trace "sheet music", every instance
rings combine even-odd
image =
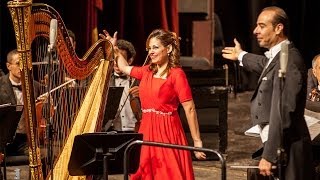
[[[244,134],[248,136],[256,137],[260,137],[262,142],[264,143],[268,139],[269,125],[264,126],[263,129],[259,126],[261,125],[256,125],[252,127],[246,131],[245,132]]]
[[[258,125],[256,125],[252,127],[243,133],[246,134],[244,135],[255,137],[260,137],[261,130],[262,130],[260,126]]]
[[[312,140],[320,134],[320,113],[312,112],[306,112],[305,115],[305,120],[310,134],[311,140]],[[244,135],[255,137],[260,137],[263,143],[268,140],[269,125],[266,125],[262,130],[261,127],[258,125],[256,125],[245,131]]]
[[[305,115],[305,119],[308,127],[311,139],[311,140],[315,140],[313,139],[318,136],[320,132],[320,119],[311,116]]]

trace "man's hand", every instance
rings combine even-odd
[[[272,163],[263,158],[262,158],[259,163],[260,174],[264,176],[269,176],[273,173],[271,171],[272,167]]]
[[[235,45],[234,47],[225,47],[222,51],[222,55],[225,59],[234,60],[238,60],[238,58],[239,54],[243,51],[240,44],[236,39],[235,37],[234,41]]]
[[[117,41],[117,32],[115,32],[112,38],[106,30],[103,30],[103,33],[105,34],[99,34],[99,36],[100,38],[109,40],[112,44],[113,45],[115,46]]]
[[[139,87],[138,86],[134,86],[129,89],[129,93],[133,98],[137,98],[135,97],[139,98]]]

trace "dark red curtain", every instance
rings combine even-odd
[[[176,32],[178,34],[179,30],[179,26],[178,7],[178,0],[110,0],[104,0],[104,11],[100,14],[98,18],[99,22],[99,30],[106,29],[112,34],[116,31],[118,31],[118,37],[128,40],[135,46],[137,53],[136,61],[132,64],[137,64],[141,65],[144,60],[146,55],[145,50],[145,42],[147,37],[151,32],[153,30],[157,28],[161,28]]]
[[[88,3],[93,3],[93,7],[92,13],[96,14],[98,29],[100,33],[103,29],[108,29],[112,34],[115,30],[119,32],[119,38],[123,38],[132,42],[135,46],[137,50],[137,56],[135,64],[142,64],[145,56],[145,41],[149,33],[156,28],[164,28],[179,33],[178,21],[179,19],[177,9],[178,0],[98,0],[103,3],[103,11],[97,10],[102,6],[95,0],[35,0],[32,2],[45,3],[53,6],[61,15],[67,27],[75,33],[77,40],[77,51],[80,56],[86,51],[91,38],[91,33],[86,31],[94,26],[87,23],[87,19],[95,17],[88,10]],[[215,0],[215,12],[219,15],[223,28],[225,40],[227,45],[233,45],[233,37],[237,37],[245,49],[250,51],[263,53],[262,49],[257,47],[256,40],[252,34],[256,19],[258,14],[263,7],[273,5],[278,5],[286,10],[291,20],[291,38],[295,44],[301,51],[308,65],[311,66],[311,61],[313,56],[320,52],[320,36],[317,35],[320,29],[319,20],[317,7],[320,7],[320,1],[280,0],[271,0],[249,1],[245,3],[232,0],[227,0],[221,1]],[[15,48],[15,39],[10,15],[6,6],[8,0],[1,0],[0,3],[0,27],[7,27],[1,29],[1,58],[3,70],[5,69],[4,62],[7,54],[11,49]],[[180,32],[186,31],[186,29],[181,29]]]
[[[86,44],[86,49],[89,49],[92,44],[98,40],[98,13],[99,9],[101,12],[103,9],[103,4],[102,0],[87,0],[87,10],[86,15],[87,13],[86,26],[86,36],[85,40]]]

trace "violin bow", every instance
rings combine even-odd
[[[74,79],[72,79],[68,81],[52,89],[49,93],[51,93],[61,88],[62,87],[63,87],[72,82],[76,80]],[[45,93],[40,95],[37,99],[42,99],[40,98],[44,97],[48,95],[48,92]]]
[[[128,93],[124,101],[123,106],[121,106],[121,107],[117,112],[113,120],[110,120],[106,123],[105,128],[106,131],[110,128],[114,120],[116,120],[120,115],[120,114],[124,107],[124,105],[128,99],[129,97],[129,93]],[[149,53],[146,57],[144,62],[142,66],[146,65],[148,63],[149,55]],[[129,87],[129,89],[132,88],[132,87],[136,81],[135,77]]]

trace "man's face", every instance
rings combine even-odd
[[[69,37],[72,45],[75,50],[76,48],[76,41],[73,41],[75,40],[71,37]]]
[[[313,70],[313,73],[316,78],[317,78],[318,82],[320,82],[320,58],[319,56],[316,60],[315,65],[312,70]]]
[[[152,37],[149,42],[148,53],[150,58],[152,62],[153,63],[158,65],[161,66],[168,63],[169,61],[168,55],[169,51],[169,49],[162,44],[160,40],[155,37]]]
[[[9,71],[9,76],[13,79],[17,79],[17,80],[19,79],[20,81],[21,77],[21,74],[19,66],[19,54],[14,54],[12,57],[11,61],[7,62],[6,64]]]
[[[279,38],[278,36],[281,32],[283,28],[283,24],[279,24],[274,27],[272,23],[273,18],[275,14],[273,11],[269,11],[267,10],[262,12],[261,12],[257,20],[256,26],[253,32],[256,36],[260,47],[263,47],[269,49],[279,43]]]

